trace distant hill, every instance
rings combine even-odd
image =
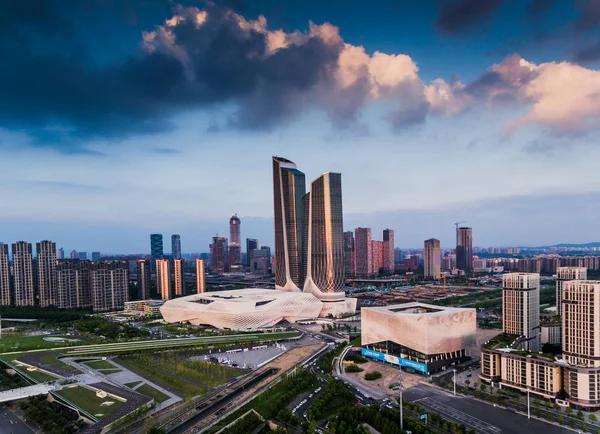
[[[589,242],[591,243],[577,244],[564,243],[546,246],[540,246],[536,247],[526,246],[521,247],[521,248],[528,249],[536,249],[559,248],[599,248],[600,246],[600,242]]]

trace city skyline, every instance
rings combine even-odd
[[[477,245],[534,245],[593,241],[594,216],[600,212],[600,195],[593,178],[600,148],[590,145],[598,141],[597,106],[589,96],[597,93],[598,59],[593,54],[595,24],[585,24],[595,11],[582,2],[553,2],[541,11],[525,2],[492,2],[482,15],[468,13],[476,2],[465,2],[463,20],[441,2],[381,2],[364,12],[366,19],[379,25],[364,25],[339,1],[317,9],[292,1],[287,15],[263,0],[228,11],[222,4],[203,7],[188,2],[148,5],[142,14],[138,2],[131,4],[136,23],[125,22],[121,2],[95,3],[88,9],[71,8],[50,0],[39,21],[8,6],[3,12],[16,29],[5,37],[28,41],[27,50],[0,48],[13,67],[4,71],[0,85],[5,97],[0,105],[0,200],[10,204],[0,218],[0,240],[51,239],[86,250],[142,252],[146,233],[180,234],[187,240],[186,251],[195,250],[217,232],[228,233],[224,221],[235,210],[244,222],[244,231],[272,246],[270,198],[261,193],[268,190],[271,177],[261,168],[270,155],[285,155],[296,162],[305,153],[312,155],[303,169],[309,180],[328,170],[344,174],[345,230],[368,225],[376,234],[387,227],[395,228],[397,245],[415,247],[434,236],[445,246],[451,245],[450,221],[465,220],[477,230]],[[240,80],[241,89],[232,89],[213,77],[236,79],[248,69],[247,58],[239,55],[225,72],[205,59],[195,42],[203,40],[220,53],[223,41],[206,30],[219,27],[245,53],[238,35],[245,32],[268,44],[251,80]],[[302,74],[291,74],[297,46],[303,49]],[[30,77],[43,92],[5,83],[22,83],[15,77]],[[147,64],[153,61],[170,72],[147,77]],[[194,77],[183,64],[206,65],[205,75]],[[177,167],[179,176],[166,179],[155,175],[165,167]],[[183,30],[194,15],[202,17],[184,41]],[[267,75],[282,89],[254,87]],[[172,47],[156,36],[161,32],[176,36]],[[39,42],[44,40],[49,56],[35,57]],[[64,70],[82,78],[75,83],[64,82]],[[134,80],[147,86],[133,89],[118,80]],[[139,77],[121,68],[130,61]],[[215,88],[215,95],[204,95],[200,88]],[[179,83],[190,99],[172,89]],[[18,30],[31,26],[37,30],[28,35]],[[43,80],[30,74],[47,69]],[[269,75],[273,70],[283,70],[283,76]],[[188,196],[201,206],[188,206]],[[243,184],[225,175],[235,173]],[[32,68],[33,58],[43,63]]]

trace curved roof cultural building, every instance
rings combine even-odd
[[[237,290],[210,292],[183,297],[167,301],[160,309],[163,318],[168,322],[188,322],[195,325],[209,325],[220,329],[241,330],[253,330],[266,327],[271,327],[283,320],[293,322],[318,317],[324,304],[312,294],[264,289],[249,288]]]

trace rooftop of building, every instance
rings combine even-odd
[[[243,289],[229,290],[200,293],[174,299],[171,302],[175,301],[179,303],[196,303],[205,304],[217,301],[227,302],[228,304],[249,303],[257,303],[261,304],[269,302],[275,299],[291,298],[310,298],[314,297],[312,294],[300,292],[292,292],[261,288],[245,288]]]
[[[396,304],[387,306],[367,307],[362,308],[363,310],[367,310],[391,314],[402,315],[425,315],[429,316],[444,315],[451,313],[472,311],[472,308],[459,308],[443,306],[433,305],[420,302],[410,302],[408,303]]]
[[[543,316],[539,319],[542,325],[560,325],[562,324],[562,320],[561,316],[557,315],[549,317],[547,316]]]
[[[538,358],[542,358],[551,361],[556,361],[556,355],[529,351],[512,348],[512,346],[520,340],[521,336],[504,333],[501,333],[483,344],[482,348],[502,351],[508,353],[525,357]]]

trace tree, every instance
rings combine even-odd
[[[558,404],[554,403],[553,406],[553,408],[557,411],[561,410],[560,409],[560,406]]]
[[[559,415],[557,421],[558,419],[558,421],[561,425],[564,424],[564,420],[565,421],[563,416],[561,415]]]
[[[589,416],[589,420],[593,423],[595,423],[597,420],[597,418],[595,414],[593,413],[592,412]]]
[[[466,385],[469,386],[471,382],[469,382],[471,381],[467,379],[465,382]]]
[[[573,411],[571,407],[567,407],[566,411],[565,411],[567,415],[571,415],[573,412]]]
[[[576,419],[583,420],[584,418],[584,413],[583,415],[582,411],[578,411],[576,417],[578,418]]]
[[[485,391],[486,389],[486,385],[482,383],[481,385],[480,383],[480,387],[481,391]]]

